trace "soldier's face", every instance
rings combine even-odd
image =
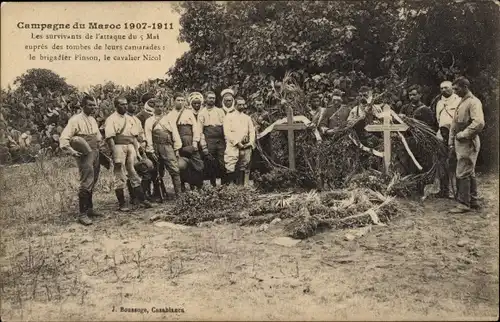
[[[440,89],[441,93],[444,97],[449,97],[453,94],[453,90],[452,86],[448,85],[441,85]]]
[[[127,100],[125,99],[120,99],[117,101],[116,108],[117,112],[122,115],[125,114],[125,113],[127,109]]]
[[[258,111],[260,111],[264,109],[264,103],[261,101],[256,101],[255,104],[255,109]]]
[[[199,111],[201,107],[201,101],[197,100],[195,102],[194,100],[191,104],[191,105],[195,111]]]
[[[231,96],[228,95],[224,97],[223,102],[223,103],[226,108],[230,108],[233,104],[234,100]]]
[[[334,99],[332,102],[333,107],[337,108],[340,107],[340,106],[342,102],[342,101],[338,99]]]
[[[128,105],[127,109],[128,113],[132,113],[131,114],[136,112],[138,107],[138,106],[137,102],[129,102]]]
[[[238,100],[236,103],[235,107],[237,111],[244,111],[246,108],[246,104],[244,100]]]
[[[412,90],[411,92],[410,90],[409,97],[410,101],[416,103],[420,101],[420,95],[417,90]]]
[[[162,103],[158,101],[153,101],[148,103],[150,105],[154,108],[154,111],[155,115],[161,115],[163,112],[163,108],[164,110]]]
[[[179,110],[180,109],[185,105],[185,98],[183,97],[179,97],[175,98],[175,108]]]
[[[320,106],[321,102],[320,98],[314,98],[311,102],[311,106],[314,108],[316,108]]]
[[[459,97],[463,97],[465,96],[467,92],[467,89],[468,88],[457,85],[453,85],[453,90]]]
[[[207,98],[206,102],[207,106],[211,106],[210,107],[215,105],[215,99],[216,99],[214,95],[208,95]]]
[[[97,108],[97,105],[95,101],[93,100],[87,100],[84,105],[83,110],[83,112],[87,115],[93,115],[95,112]]]
[[[360,92],[360,99],[362,103],[367,103],[369,98],[371,94],[370,91],[366,91],[364,92]]]

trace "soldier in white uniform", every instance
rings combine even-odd
[[[115,192],[119,205],[119,211],[129,211],[125,204],[124,189],[128,178],[135,195],[138,199],[141,205],[147,208],[153,207],[145,198],[141,185],[141,180],[134,167],[136,161],[141,159],[139,152],[139,143],[137,138],[141,130],[137,127],[134,119],[130,116],[126,114],[127,104],[126,98],[122,97],[117,97],[114,102],[116,111],[107,118],[105,122],[105,136],[110,149],[113,155]]]
[[[243,112],[246,110],[246,101],[239,96],[236,100],[235,108],[229,109],[223,123],[224,134],[226,141],[226,148],[224,158],[228,179],[228,183],[233,182],[239,185],[246,185],[249,180],[250,171],[249,167],[252,151],[255,147],[256,134],[254,125],[250,117]]]
[[[68,123],[62,132],[59,140],[60,148],[75,157],[79,168],[80,184],[78,196],[79,198],[79,212],[78,221],[84,225],[91,225],[92,221],[90,217],[102,216],[93,209],[93,190],[98,179],[100,170],[99,155],[99,144],[102,140],[102,136],[99,130],[98,124],[93,116],[97,108],[97,104],[94,98],[90,96],[86,96],[81,100],[82,111],[69,119]],[[87,142],[92,151],[84,155],[71,147],[70,140],[74,137],[81,137]]]

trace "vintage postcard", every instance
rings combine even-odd
[[[499,311],[499,259],[498,164],[500,5],[495,1],[432,0],[428,1],[341,0],[327,1],[1,2],[0,192],[0,321],[327,320],[498,320]]]

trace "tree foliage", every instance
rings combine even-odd
[[[61,94],[67,94],[75,90],[75,88],[67,83],[65,79],[52,71],[48,69],[29,69],[23,74],[15,79],[14,83],[20,91],[28,92],[33,95],[35,93],[57,92]]]

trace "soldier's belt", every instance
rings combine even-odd
[[[118,135],[114,137],[114,141],[116,145],[124,145],[133,144],[134,142],[134,136],[132,136]]]

